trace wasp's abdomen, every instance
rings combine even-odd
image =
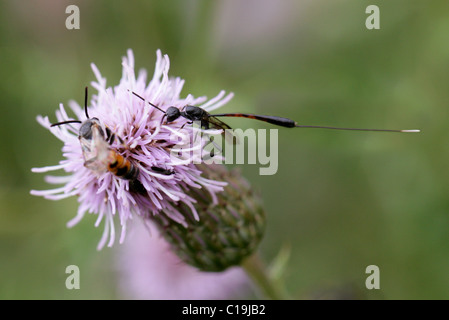
[[[108,164],[108,170],[118,177],[128,180],[136,180],[139,173],[138,168],[120,154],[116,153],[114,159],[115,160]]]

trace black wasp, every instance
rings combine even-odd
[[[368,131],[393,132],[420,132],[420,130],[402,130],[380,129],[348,128],[324,126],[298,125],[295,121],[288,118],[273,116],[238,113],[233,113],[211,114],[199,107],[195,106],[187,105],[181,110],[173,106],[168,107],[166,111],[163,110],[134,92],[131,93],[158,110],[164,113],[161,123],[162,123],[165,117],[167,123],[173,122],[180,117],[184,117],[192,122],[199,121],[202,129],[208,129],[213,128],[226,130],[227,129],[231,129],[231,127],[216,117],[242,117],[266,122],[271,124],[288,128],[292,128],[296,127],[303,128],[318,128],[322,129],[345,130]]]

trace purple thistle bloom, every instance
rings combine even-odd
[[[178,78],[168,78],[169,58],[158,50],[154,76],[147,85],[147,71],[141,70],[136,78],[134,67],[133,52],[129,49],[122,62],[123,74],[120,83],[114,87],[106,87],[106,82],[95,65],[91,65],[97,80],[91,84],[99,92],[92,96],[88,112],[90,118],[98,118],[99,122],[118,137],[111,144],[104,147],[105,141],[101,141],[101,146],[93,146],[94,150],[105,157],[110,157],[110,150],[120,155],[137,167],[139,174],[137,179],[144,188],[143,192],[135,192],[130,184],[130,180],[123,179],[105,169],[104,160],[99,164],[104,166],[104,170],[95,170],[87,167],[79,137],[80,124],[74,123],[52,127],[48,117],[37,116],[37,121],[64,143],[62,150],[65,159],[60,161],[58,165],[32,169],[33,172],[47,172],[63,169],[69,175],[61,176],[46,176],[46,182],[53,184],[62,184],[62,186],[54,189],[42,191],[31,190],[31,194],[54,200],[58,200],[77,195],[80,203],[76,217],[67,223],[68,227],[76,225],[83,217],[86,212],[97,214],[96,228],[103,220],[105,226],[103,235],[98,246],[99,250],[106,244],[111,247],[115,240],[115,220],[114,216],[118,215],[121,227],[120,244],[125,240],[127,222],[136,216],[145,218],[162,213],[175,221],[185,225],[185,218],[176,208],[176,204],[183,203],[190,208],[194,217],[198,220],[198,214],[195,209],[195,199],[187,195],[186,191],[192,188],[204,188],[209,191],[214,199],[217,192],[221,192],[226,183],[201,177],[202,172],[190,161],[174,161],[170,153],[179,141],[179,137],[191,139],[196,130],[182,117],[168,124],[161,124],[163,113],[133,95],[132,90],[165,111],[170,105],[181,109],[186,105],[196,105],[208,111],[216,109],[227,103],[233,96],[222,91],[214,98],[208,101],[205,97],[194,98],[191,94],[184,98],[179,97],[185,80]],[[82,122],[87,120],[83,107],[72,101],[68,105],[77,118],[70,118],[62,104],[56,114],[58,122],[74,119]],[[166,174],[153,168],[167,170],[173,174]],[[106,150],[103,154],[94,148]]]

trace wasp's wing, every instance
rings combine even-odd
[[[224,122],[215,117],[211,116],[207,119],[210,127],[217,129],[221,129],[225,130],[227,129],[231,129],[231,127]]]
[[[224,122],[215,117],[211,116],[208,119],[209,126],[216,129],[220,129],[224,131],[223,132],[225,138],[228,143],[234,144],[238,143],[237,138],[234,134],[233,135],[232,128]]]

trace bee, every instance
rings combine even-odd
[[[83,122],[79,120],[69,120],[51,124],[51,127],[72,123],[81,123],[79,130],[78,136],[82,150],[84,161],[84,166],[98,175],[108,171],[118,177],[129,181],[130,190],[137,193],[144,194],[146,190],[138,179],[139,173],[139,168],[132,162],[120,154],[110,146],[117,139],[123,144],[122,139],[114,134],[107,126],[103,126],[99,119],[95,117],[89,118],[87,107],[88,95],[88,89],[86,86],[85,91],[85,112],[87,119]]]

